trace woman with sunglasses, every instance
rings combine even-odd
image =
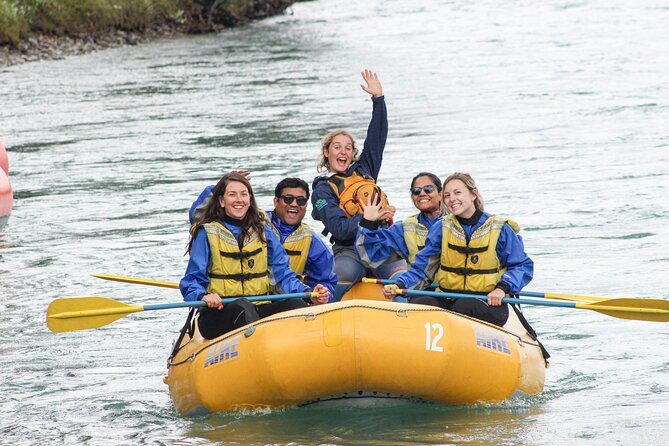
[[[359,152],[356,142],[351,133],[345,130],[336,130],[327,134],[321,143],[321,154],[318,170],[326,170],[325,174],[314,179],[312,190],[313,218],[323,223],[326,233],[330,233],[335,259],[335,271],[340,283],[345,282],[346,286],[338,286],[334,300],[339,300],[344,292],[353,284],[360,281],[367,273],[367,269],[355,252],[354,247],[357,228],[363,213],[359,203],[374,195],[380,198],[382,205],[382,220],[391,220],[395,209],[389,206],[385,195],[376,184],[381,165],[388,131],[387,112],[381,83],[376,73],[365,69],[361,74],[366,84],[360,87],[372,96],[373,110],[362,153]],[[388,278],[396,272],[405,269],[405,262],[395,262],[376,267],[374,273],[377,277]]]
[[[410,266],[416,255],[424,246],[428,231],[432,226],[444,213],[441,194],[442,188],[441,182],[436,175],[426,172],[421,172],[412,179],[410,190],[411,198],[414,205],[419,212],[387,228],[378,228],[378,218],[382,218],[381,207],[370,202],[361,204],[364,211],[356,241],[355,249],[362,260],[373,268],[390,259],[396,260],[398,258],[405,259]]]
[[[456,172],[444,180],[443,200],[451,215],[441,218],[441,224],[433,225],[428,234],[425,246],[416,256],[409,270],[396,278],[396,284],[384,286],[384,296],[389,299],[394,297],[398,288],[426,289],[433,281],[438,284],[439,290],[469,293],[487,293],[487,303],[478,299],[451,299],[421,296],[411,298],[409,302],[435,306],[486,321],[501,326],[505,324],[509,314],[508,306],[500,301],[508,294],[516,294],[531,281],[533,274],[533,262],[525,252],[518,225],[512,220],[484,212],[483,199],[473,179],[469,174]]]
[[[232,173],[223,176],[213,189],[212,196],[202,214],[191,228],[187,251],[190,255],[186,272],[180,283],[180,289],[185,301],[204,300],[208,306],[201,308],[197,324],[204,339],[211,339],[270,315],[280,312],[308,306],[302,299],[291,299],[254,305],[242,297],[269,294],[272,288],[281,293],[307,292],[311,289],[300,281],[290,267],[288,257],[278,238],[258,209],[250,183],[243,175]],[[318,284],[313,289],[318,295],[310,299],[313,304],[327,303],[330,294],[325,286]],[[230,303],[223,305],[221,297],[243,296]]]

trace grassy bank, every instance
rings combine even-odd
[[[148,29],[167,25],[187,33],[209,32],[279,13],[297,0],[0,0],[0,45],[18,46],[21,42],[35,34],[44,34],[58,36],[97,36],[117,31],[141,32]]]

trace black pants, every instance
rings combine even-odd
[[[509,310],[506,302],[500,306],[490,306],[481,300],[474,298],[464,298],[452,300],[451,299],[423,296],[410,298],[411,303],[434,306],[485,321],[502,327],[506,322],[508,318]]]
[[[305,307],[309,305],[303,300],[298,298],[282,300],[256,306],[244,298],[240,298],[230,303],[225,304],[221,310],[206,307],[199,310],[198,326],[201,334],[206,339],[212,339],[265,317],[281,312]]]

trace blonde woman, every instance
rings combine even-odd
[[[450,214],[441,218],[441,224],[434,224],[428,234],[425,246],[417,255],[409,270],[396,278],[396,284],[384,286],[384,296],[389,299],[393,298],[398,288],[426,289],[434,280],[439,286],[439,290],[445,291],[487,293],[487,303],[478,299],[451,299],[422,296],[411,298],[409,302],[435,306],[483,320],[501,326],[505,323],[508,317],[508,307],[501,299],[507,294],[516,294],[531,281],[533,274],[533,262],[525,252],[522,238],[517,234],[519,227],[514,221],[484,212],[483,199],[473,179],[469,174],[456,172],[444,180],[443,200]]]
[[[358,282],[367,274],[368,270],[354,251],[355,238],[362,215],[361,202],[367,202],[371,195],[379,196],[382,203],[381,220],[391,221],[395,209],[389,206],[385,195],[376,184],[380,169],[388,131],[387,112],[381,83],[376,73],[365,69],[361,75],[366,84],[361,84],[362,89],[372,96],[373,110],[363,149],[361,154],[352,134],[345,130],[336,130],[326,135],[322,142],[319,171],[325,170],[324,174],[315,178],[312,190],[313,218],[323,223],[327,232],[331,234],[331,238],[335,260],[335,271],[340,282],[351,284]],[[396,272],[406,269],[404,262],[400,261],[382,265],[371,272],[382,278],[388,278]],[[347,287],[338,286],[334,300],[339,300]]]

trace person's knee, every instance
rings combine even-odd
[[[389,279],[406,271],[407,267],[405,260],[399,260],[393,262],[384,264],[374,269],[374,273],[377,278],[385,279]]]
[[[451,308],[451,311],[461,314],[471,316],[475,316],[482,308],[485,304],[481,301],[477,299],[471,298],[463,298],[456,301]]]
[[[231,313],[235,327],[239,327],[259,320],[259,316],[257,308],[254,304],[247,299],[242,297],[235,300],[227,305],[228,307],[227,311]]]
[[[282,311],[287,311],[295,309],[303,308],[308,306],[308,304],[302,299],[294,298],[296,299],[290,299],[284,302],[282,306]]]
[[[335,263],[334,270],[340,282],[350,282],[355,283],[361,280],[365,273],[365,269],[362,264],[351,258],[346,256],[343,256],[335,259]]]
[[[428,305],[433,306],[437,306],[437,305],[434,298],[426,296],[418,296],[410,298],[409,302],[413,304]]]
[[[506,322],[508,318],[508,307],[505,303],[501,306],[490,306],[481,300],[477,299],[459,299],[454,304],[451,310],[455,312],[494,324],[494,325],[503,326]]]

